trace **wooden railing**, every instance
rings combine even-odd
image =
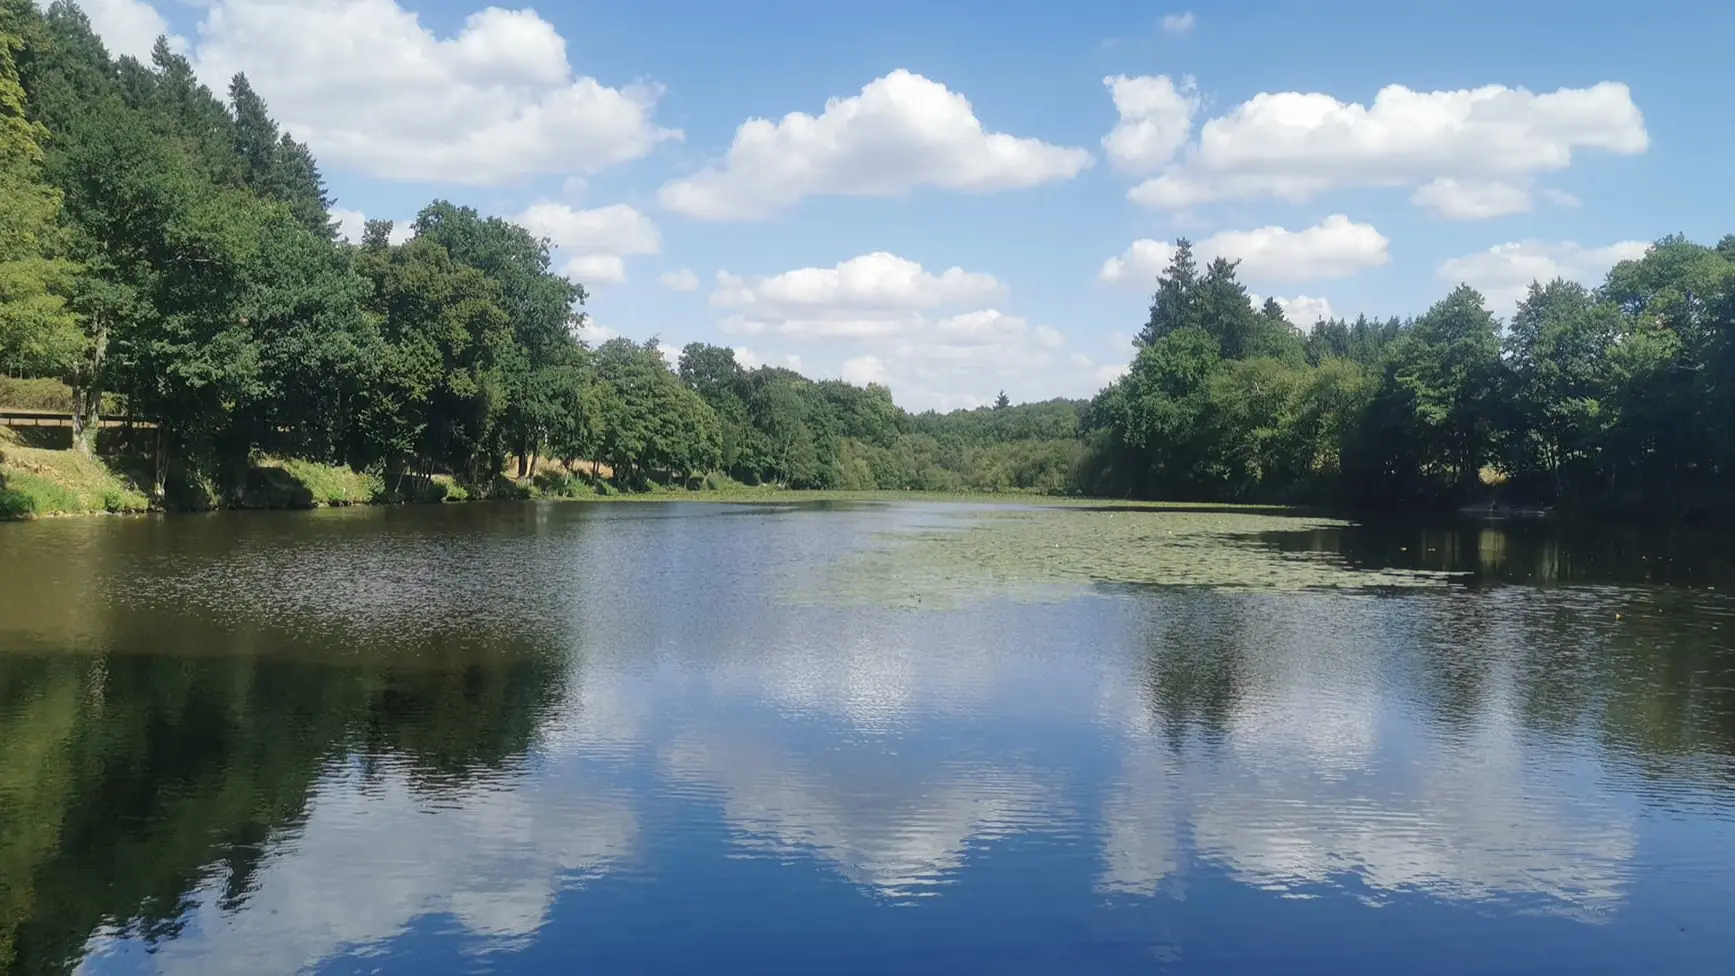
[[[0,426],[19,427],[73,427],[73,419],[70,414],[62,412],[7,408],[0,408]],[[130,417],[115,415],[103,415],[96,426],[107,428],[127,427],[150,428],[155,426],[154,422],[134,419]]]

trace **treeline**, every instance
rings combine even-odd
[[[1002,396],[994,407],[910,416],[894,404],[889,390],[881,386],[858,387],[836,380],[815,381],[778,367],[742,368],[729,348],[696,343],[685,347],[679,361],[679,377],[710,406],[720,420],[722,439],[720,471],[746,484],[774,483],[812,489],[1020,490],[1067,491],[1082,449],[1077,438],[1086,404],[1080,401],[1059,400],[1013,406]]]
[[[1090,492],[1156,498],[1335,502],[1360,506],[1439,506],[1491,500],[1677,516],[1706,514],[1735,498],[1735,235],[1710,248],[1674,236],[1659,241],[1640,259],[1621,262],[1595,290],[1565,280],[1533,284],[1506,329],[1475,290],[1461,285],[1416,319],[1320,322],[1305,336],[1287,323],[1275,302],[1255,310],[1235,276],[1235,263],[1219,259],[1200,271],[1185,240],[1160,280],[1130,373],[1095,398],[1089,413],[1090,456],[1081,470],[1081,486]]]

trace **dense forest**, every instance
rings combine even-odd
[[[318,166],[308,147],[281,131],[243,74],[219,97],[163,42],[147,64],[110,57],[75,4],[0,0],[0,376],[52,381],[68,392],[76,452],[97,451],[97,417],[115,405],[148,426],[101,448],[127,460],[155,497],[242,501],[260,458],[286,458],[371,472],[385,497],[412,497],[438,476],[484,492],[582,492],[743,483],[818,489],[1029,490],[1137,498],[1442,507],[1486,500],[1684,514],[1720,506],[1735,454],[1735,321],[1735,236],[1712,248],[1669,237],[1592,289],[1567,281],[1538,283],[1504,326],[1474,290],[1461,286],[1413,320],[1290,323],[1274,301],[1254,308],[1229,259],[1198,267],[1185,240],[1160,280],[1129,371],[1089,402],[1063,400],[913,416],[895,405],[889,390],[740,365],[726,346],[687,345],[674,368],[656,341],[580,342],[585,288],[552,271],[549,244],[513,223],[440,200],[426,205],[401,243],[387,222],[370,222],[359,243],[340,239]]]
[[[1235,278],[1235,264],[1219,259],[1200,272],[1185,241],[1161,278],[1129,374],[1095,398],[1086,423],[1089,451],[1079,477],[1090,492],[1148,497],[1294,501],[1416,507],[1479,502],[1485,498],[1613,512],[1702,514],[1725,506],[1735,470],[1735,398],[1735,235],[1711,248],[1671,236],[1655,243],[1642,258],[1617,264],[1597,290],[1564,280],[1533,284],[1504,328],[1474,289],[1460,285],[1416,319],[1319,322],[1305,335],[1291,327],[1273,301],[1256,311]]]

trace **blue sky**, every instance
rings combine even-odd
[[[1610,262],[1671,231],[1709,242],[1732,230],[1725,38],[1735,36],[1735,4],[1231,2],[1220,4],[885,1],[868,7],[805,2],[579,2],[494,10],[451,0],[85,0],[85,9],[114,51],[143,51],[166,28],[214,86],[244,68],[285,126],[313,144],[341,209],[403,220],[437,196],[531,223],[563,245],[559,260],[591,289],[592,334],[733,344],[751,361],[798,363],[807,373],[886,382],[906,407],[976,405],[1004,388],[1016,399],[1090,395],[1129,358],[1125,340],[1142,322],[1163,243],[1183,234],[1244,262],[1244,281],[1257,295],[1324,300],[1337,315],[1418,313],[1461,277],[1482,288],[1501,315],[1530,275],[1599,279]],[[762,134],[764,147],[724,165],[742,124],[795,112],[818,117]],[[1132,128],[1117,155],[1104,141],[1123,119],[1106,78],[1125,76]],[[675,291],[661,279],[685,270],[699,286]],[[1382,89],[1397,84],[1414,94],[1375,103]],[[1301,328],[1320,305],[1291,305]],[[683,194],[666,187],[698,176],[699,189]]]

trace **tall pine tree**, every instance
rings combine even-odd
[[[1197,266],[1193,255],[1191,242],[1184,237],[1176,241],[1175,251],[1165,272],[1159,277],[1157,289],[1153,297],[1148,321],[1137,338],[1139,344],[1147,346],[1174,332],[1199,325],[1198,291],[1199,281]]]
[[[241,161],[243,182],[254,192],[285,204],[301,224],[322,237],[335,240],[336,226],[329,213],[332,201],[327,194],[317,165],[309,149],[282,131],[270,116],[264,101],[254,90],[244,74],[237,74],[231,83],[230,98],[234,116],[235,152]]]

